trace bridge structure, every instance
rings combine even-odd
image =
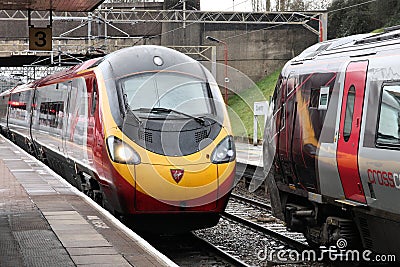
[[[187,54],[198,60],[206,62],[212,72],[217,76],[216,62],[223,62],[223,52],[221,46],[205,41],[205,35],[213,34],[223,40],[230,39],[231,53],[228,62],[245,73],[247,67],[240,69],[240,64],[249,56],[251,61],[258,60],[262,66],[265,60],[281,61],[277,65],[281,64],[309,45],[317,41],[326,39],[327,17],[326,13],[317,11],[300,13],[296,12],[215,12],[192,10],[161,10],[162,5],[157,6],[153,9],[144,9],[133,6],[129,8],[115,9],[111,5],[100,6],[92,10],[74,11],[69,10],[65,11],[5,10],[0,10],[0,66],[8,68],[19,66],[64,66],[78,63],[89,58],[101,56],[125,47],[142,44],[151,44],[162,45],[174,48]],[[300,35],[309,32],[304,44],[294,48],[290,45],[292,51],[281,58],[277,58],[275,51],[272,59],[267,56],[256,56],[257,52],[250,50],[251,56],[244,55],[239,59],[244,46],[253,45],[234,41],[235,35],[256,35],[256,42],[269,43],[263,35],[265,31],[271,30],[271,32],[277,28],[286,29],[287,35],[296,34],[288,30],[292,27],[298,30]],[[50,21],[52,25],[52,35],[53,45],[50,51],[40,51],[30,50],[26,24],[33,25],[46,25]],[[251,78],[258,79],[269,71],[270,67],[263,67],[269,69],[250,74]],[[39,75],[26,75],[28,80]],[[272,34],[273,38],[279,37]],[[291,42],[297,42],[292,38]]]
[[[84,54],[97,52],[93,49],[105,49],[104,52],[108,53],[127,46],[123,39],[139,40],[153,38],[164,33],[151,31],[152,32],[143,33],[127,30],[127,25],[146,24],[158,25],[165,23],[180,24],[182,29],[194,24],[210,24],[271,26],[275,25],[301,25],[316,35],[320,36],[323,41],[327,35],[326,30],[321,30],[327,28],[327,20],[326,13],[316,11],[300,13],[296,12],[216,12],[192,10],[139,10],[134,8],[117,10],[110,8],[99,8],[91,12],[82,12],[30,11],[30,18],[33,23],[42,23],[51,17],[53,21],[63,25],[61,33],[58,29],[58,34],[53,35],[54,44],[53,50],[46,53],[35,51],[28,51],[27,36],[1,37],[2,44],[0,54],[9,52],[16,55],[27,54],[48,55],[52,52],[62,52],[74,54]],[[0,10],[0,24],[6,22],[27,22],[29,18],[28,12],[23,10]],[[111,46],[103,47],[94,47],[93,43],[97,40],[103,40],[103,44],[112,39],[121,39]],[[21,40],[26,41],[17,45],[11,42],[7,44],[4,40]],[[86,30],[86,35],[82,34],[82,29]],[[78,35],[72,34],[81,29]],[[73,40],[82,40],[74,44]]]

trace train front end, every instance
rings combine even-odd
[[[227,112],[217,84],[211,74],[198,62],[174,50],[156,46],[143,46],[125,49],[107,56],[99,65],[104,84],[98,83],[105,93],[102,101],[104,137],[108,155],[103,155],[103,163],[108,162],[104,176],[112,181],[114,197],[109,198],[119,202],[120,213],[132,216],[134,224],[153,230],[158,227],[175,231],[183,231],[212,226],[218,222],[220,213],[224,210],[234,181],[236,153]]]

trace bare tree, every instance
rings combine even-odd
[[[309,0],[276,0],[276,11],[295,11],[316,10],[321,10],[325,9],[329,6],[332,1],[333,0],[321,0],[317,1]]]
[[[318,1],[307,1],[310,10],[324,10],[328,8],[332,2],[332,0],[320,0]]]
[[[286,4],[287,6],[287,0],[277,0],[276,9],[276,11],[285,11],[287,7]]]
[[[252,8],[254,12],[257,12],[262,10],[261,0],[252,0]]]
[[[265,0],[265,11],[270,11],[271,9],[271,0]]]

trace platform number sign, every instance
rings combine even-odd
[[[52,50],[52,28],[38,28],[30,27],[29,30],[29,50],[33,50],[50,51]]]

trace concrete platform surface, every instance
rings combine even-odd
[[[174,266],[175,264],[114,218],[106,211],[98,206],[91,200],[66,182],[47,167],[30,156],[0,135],[0,266],[136,266]]]
[[[263,160],[262,156],[263,152],[263,148],[262,145],[259,145],[255,146],[252,144],[243,143],[239,142],[235,142],[236,149],[237,155],[237,162],[243,164],[245,164],[255,166],[262,168],[263,166]]]

